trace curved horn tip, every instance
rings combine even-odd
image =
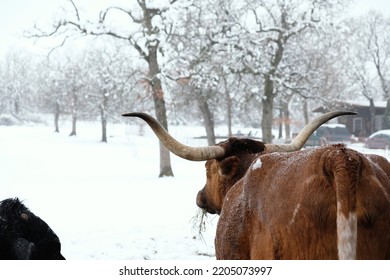
[[[120,116],[127,117],[129,117],[138,116],[144,113],[133,112],[129,112],[131,113],[125,113]]]
[[[316,118],[306,125],[297,136],[290,144],[281,145],[269,144],[265,144],[269,152],[289,152],[298,150],[302,148],[304,144],[313,132],[320,126],[331,119],[338,117],[342,115],[357,115],[357,112],[347,111],[332,111],[324,114]]]
[[[341,115],[358,115],[358,113],[351,111],[335,111],[333,112],[329,112],[329,114],[336,113],[334,114]]]

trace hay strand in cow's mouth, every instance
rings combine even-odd
[[[199,208],[199,209],[196,214],[191,220],[193,224],[193,229],[196,230],[198,236],[204,241],[203,234],[206,230],[206,224],[208,216],[207,215],[207,211],[203,209]]]

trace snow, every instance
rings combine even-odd
[[[259,159],[257,159],[253,165],[252,168],[252,170],[255,170],[261,168],[262,164],[261,160]]]
[[[37,215],[47,222],[61,239],[63,255],[68,259],[81,260],[96,259],[121,260],[128,259],[135,260],[152,259],[156,260],[171,259],[192,260],[201,259],[206,260],[215,259],[214,239],[218,215],[207,215],[206,230],[200,234],[194,217],[200,212],[195,203],[197,192],[204,186],[205,180],[204,162],[189,162],[171,154],[174,177],[158,178],[159,168],[159,153],[157,140],[149,128],[145,128],[143,136],[138,136],[139,125],[109,124],[109,143],[100,143],[100,125],[96,123],[78,122],[78,137],[69,137],[63,123],[61,133],[53,133],[51,127],[43,126],[0,126],[0,186],[0,199],[19,197]],[[170,126],[170,132],[185,144],[197,146],[206,144],[204,139],[192,139],[203,131],[198,127],[182,126]],[[375,153],[386,156],[389,151],[364,149],[363,144],[354,144],[350,147],[366,153]],[[261,166],[261,162],[255,162],[253,166]]]
[[[349,105],[356,106],[369,107],[370,105],[369,101],[368,99],[365,99],[361,100],[353,100],[339,101],[341,102]],[[387,106],[387,101],[374,100],[376,101],[374,103],[376,108],[386,108]]]
[[[386,129],[384,130],[380,130],[370,135],[369,138],[372,138],[378,135],[386,135],[390,136],[390,129]]]
[[[337,127],[340,128],[345,128],[347,127],[343,124],[335,123],[325,123],[327,124],[323,124],[322,127],[337,128]]]
[[[218,217],[214,215],[207,215],[206,231],[200,234],[193,218],[200,212],[195,203],[196,193],[204,186],[205,180],[204,163],[186,161],[173,155],[171,159],[175,177],[159,178],[159,159],[158,142],[148,129],[143,137],[137,135],[139,127],[127,125],[109,125],[110,137],[107,144],[99,142],[100,124],[78,123],[78,137],[69,137],[67,133],[53,133],[51,128],[43,126],[26,127],[20,126],[0,127],[0,169],[2,169],[0,199],[19,197],[37,215],[47,222],[61,239],[63,255],[68,259],[109,259],[113,260],[128,259],[215,259],[214,242],[215,229]],[[190,141],[190,137],[183,140]]]

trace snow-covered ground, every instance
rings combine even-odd
[[[113,124],[109,126],[109,143],[99,143],[100,128],[98,123],[79,122],[77,137],[69,137],[64,126],[61,133],[53,133],[51,127],[43,126],[0,126],[0,199],[11,197],[19,197],[36,214],[46,221],[61,239],[63,255],[68,259],[109,259],[113,260],[130,259],[142,260],[147,259],[214,259],[214,238],[218,215],[207,215],[206,230],[200,236],[197,225],[193,218],[200,212],[195,203],[196,193],[205,185],[204,163],[187,161],[171,155],[172,165],[175,176],[167,178],[158,178],[159,168],[158,141],[149,128],[145,128],[145,134],[140,137],[138,125]],[[206,145],[205,140],[197,140],[192,138],[204,134],[201,127],[180,127],[170,126],[170,132],[187,145]],[[364,149],[362,143],[351,146],[367,154],[372,152],[387,156],[387,151]]]
[[[26,127],[22,126],[0,127],[0,199],[11,197],[19,197],[37,215],[46,221],[61,239],[63,255],[69,259],[213,259],[215,226],[219,217],[211,215],[207,216],[206,231],[200,235],[196,224],[193,219],[199,212],[195,202],[197,192],[205,185],[204,163],[186,161],[175,156],[171,156],[174,177],[158,178],[159,170],[159,153],[158,142],[149,129],[145,129],[145,136],[138,136],[139,127],[130,125],[110,125],[108,143],[99,142],[100,129],[99,124],[83,123],[79,122],[77,137],[68,137],[68,129],[62,133],[53,133],[51,127],[39,126]],[[183,127],[173,127],[172,132],[180,132],[180,139],[186,143],[197,145],[202,140],[193,140],[189,133],[194,131]],[[195,133],[202,132],[202,128],[195,128]]]

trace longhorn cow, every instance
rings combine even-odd
[[[338,111],[324,114],[306,126],[290,144],[280,145],[267,144],[249,139],[231,138],[212,147],[189,147],[178,142],[152,117],[144,113],[130,113],[122,115],[128,117],[138,117],[147,122],[159,139],[170,151],[185,159],[195,161],[206,161],[206,185],[197,195],[196,204],[209,213],[220,215],[215,239],[216,259],[390,259],[390,163],[383,157],[371,155],[364,155],[341,144],[337,144],[301,150],[308,137],[323,123],[334,117],[354,113]]]

